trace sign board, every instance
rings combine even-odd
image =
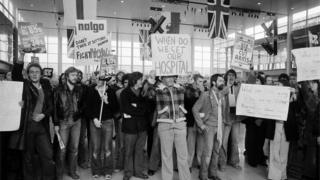
[[[0,97],[1,101],[0,106],[0,132],[5,131],[13,131],[18,130],[18,129],[20,125],[21,107],[19,103],[22,99],[23,83],[21,82],[9,81],[0,81]]]
[[[235,37],[235,41],[233,50],[233,54],[231,63],[231,67],[247,70],[250,70],[250,65],[252,62],[252,58],[254,46],[254,38],[243,34],[237,33],[236,33]]]
[[[159,76],[186,75],[191,71],[191,40],[189,35],[185,34],[151,34],[152,54],[153,68],[156,72],[156,75]]]
[[[101,74],[104,75],[109,75],[116,74],[117,72],[118,60],[118,56],[116,55],[108,55],[108,56],[102,59],[101,64]]]
[[[270,86],[264,85],[242,84],[240,90],[237,101],[236,115],[240,115],[253,117],[269,119],[286,121],[288,113],[289,108],[290,92],[290,87]]]
[[[295,56],[295,60],[297,68],[297,82],[311,80],[320,79],[320,47],[312,47],[310,48],[304,48],[296,49],[292,50],[293,55]]]
[[[39,57],[35,56],[31,56],[31,63],[35,63],[39,64]]]
[[[45,77],[52,78],[53,76],[53,68],[43,68],[43,76]]]
[[[101,59],[102,59],[108,55],[108,50],[109,40],[107,32],[107,24],[106,20],[76,20],[76,32],[74,44],[75,52],[74,50],[75,63],[79,65],[85,65],[100,64]]]
[[[24,52],[31,53],[46,53],[45,40],[44,38],[43,25],[42,23],[38,23],[34,24],[29,22],[19,22],[18,25],[18,31],[20,36],[21,44],[21,48]]]

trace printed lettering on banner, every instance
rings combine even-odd
[[[234,47],[233,51],[233,55],[231,63],[231,67],[232,67],[245,70],[249,70],[250,68],[250,64],[252,64],[252,59],[254,44],[254,38],[243,34],[237,33],[236,32]]]
[[[264,85],[242,84],[240,90],[237,101],[236,110],[236,115],[240,115],[260,118],[278,120],[286,121],[288,113],[290,96],[290,87],[270,86]]]
[[[18,25],[18,30],[20,37],[21,43],[20,47],[24,52],[31,53],[46,53],[46,49],[44,36],[43,29],[43,24],[41,23],[37,23],[23,22],[19,22]]]
[[[301,81],[314,80],[320,79],[320,47],[312,47],[308,48],[304,48],[296,49],[292,50],[293,55],[294,55],[297,68],[297,81]]]
[[[191,72],[191,40],[189,35],[185,34],[151,34],[152,53],[153,69],[155,69],[157,76],[163,76],[182,75],[186,75]]]
[[[75,47],[75,53],[74,55],[76,64],[86,65],[99,64],[101,60],[107,56],[109,52],[109,40],[107,32],[107,24],[106,20],[76,20],[76,24]]]

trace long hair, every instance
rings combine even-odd
[[[133,87],[137,82],[137,81],[143,77],[143,74],[140,72],[132,72],[129,77],[129,87]]]
[[[211,76],[210,81],[210,87],[211,89],[214,85],[213,84],[214,81],[216,83],[218,78],[220,77],[224,78],[223,77],[221,74],[215,74]]]

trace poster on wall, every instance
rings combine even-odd
[[[250,69],[250,65],[252,62],[252,58],[254,46],[254,39],[253,37],[238,33],[236,33],[235,37],[235,41],[233,51],[233,56],[231,62],[231,67],[245,70],[249,70]]]
[[[18,30],[20,37],[21,45],[20,47],[24,52],[29,53],[46,53],[45,38],[44,39],[43,24],[41,23],[19,22],[18,25]]]
[[[152,54],[152,58],[153,68],[156,72],[157,77],[158,76],[186,75],[191,71],[191,40],[189,35],[185,34],[151,34]]]
[[[236,115],[240,115],[260,118],[278,120],[286,121],[288,113],[289,107],[290,91],[290,87],[271,86],[261,85],[245,84],[241,84],[240,90],[237,101],[236,110]]]
[[[107,20],[76,20],[76,31],[74,44],[75,52],[74,50],[75,63],[79,65],[87,65],[100,64],[100,61],[108,55],[109,51],[108,52],[109,46],[109,40],[107,32]]]
[[[0,106],[1,111],[0,112],[0,132],[5,131],[14,131],[19,129],[20,123],[21,107],[19,104],[22,98],[23,84],[22,82],[8,81],[0,81],[0,97],[1,101]]]
[[[297,68],[297,80],[298,82],[303,81],[320,79],[320,47],[318,46],[319,47],[304,48],[296,49],[292,50],[293,55],[294,55]]]

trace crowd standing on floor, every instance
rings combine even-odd
[[[132,177],[147,179],[160,169],[162,180],[172,180],[174,171],[178,172],[180,180],[191,180],[191,173],[193,168],[200,168],[199,175],[199,180],[221,180],[217,171],[225,171],[227,164],[241,172],[239,145],[240,127],[242,122],[246,126],[245,147],[246,162],[253,167],[260,165],[268,166],[268,174],[266,179],[275,180],[283,180],[288,178],[286,172],[290,143],[305,139],[306,151],[320,144],[320,86],[318,80],[297,83],[292,75],[281,74],[275,84],[271,76],[260,73],[255,74],[251,72],[245,82],[250,84],[286,86],[291,87],[290,103],[287,121],[281,121],[240,116],[236,115],[237,99],[241,84],[236,72],[231,69],[224,74],[214,74],[208,80],[197,73],[193,75],[189,82],[179,83],[176,76],[157,77],[153,70],[147,76],[139,72],[125,73],[121,71],[114,76],[99,76],[99,72],[94,72],[88,81],[83,81],[82,72],[73,67],[69,67],[59,78],[59,85],[53,85],[50,81],[42,76],[42,69],[39,64],[31,63],[26,66],[26,74],[23,76],[24,54],[15,62],[12,72],[7,74],[6,80],[24,81],[22,100],[20,104],[22,108],[20,130],[11,133],[8,139],[9,159],[8,163],[9,171],[8,179],[41,180],[62,179],[65,173],[73,179],[81,179],[77,171],[77,167],[86,168],[91,168],[93,179],[102,176],[107,180],[112,178],[112,174],[123,170],[123,180],[128,180]],[[309,153],[308,155],[316,159],[316,154]],[[304,130],[300,131],[302,122],[304,122]],[[146,155],[149,163],[144,163]]]

